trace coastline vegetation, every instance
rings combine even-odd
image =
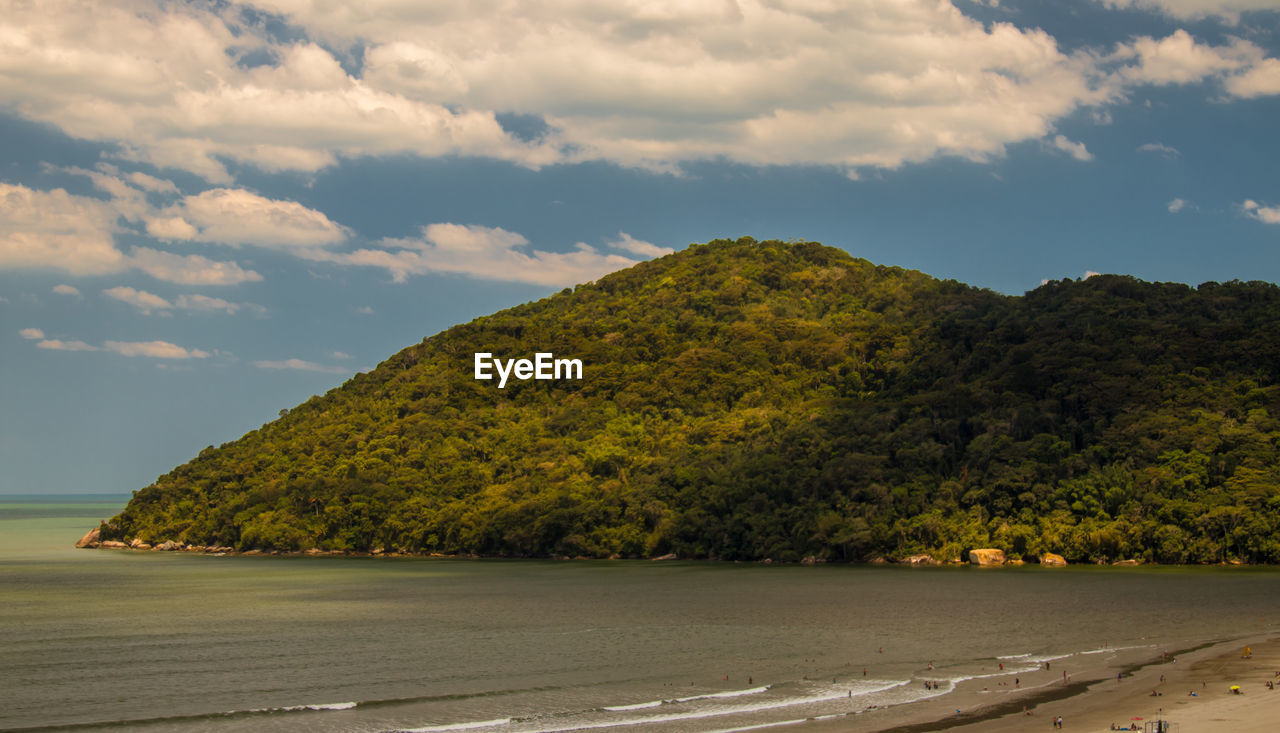
[[[1196,288],[1111,275],[1051,282],[1017,298],[862,260],[817,243],[717,240],[443,331],[233,442],[206,450],[138,492],[121,514],[102,525],[102,539],[162,541],[268,550],[406,551],[511,556],[678,556],[727,559],[864,561],[926,553],[946,562],[975,547],[1000,548],[1013,557],[1057,553],[1076,563],[1134,558],[1161,563],[1280,562],[1280,331],[1280,287],[1262,282],[1205,283]],[[571,355],[584,363],[583,379],[511,382],[503,389],[473,378],[474,352],[511,356],[542,351]]]

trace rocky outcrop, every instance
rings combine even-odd
[[[102,541],[99,546],[103,548],[112,549],[126,549],[129,547],[126,543],[118,541]]]
[[[155,545],[153,549],[159,551],[175,551],[183,549],[183,545],[171,540],[166,540],[165,542]]]
[[[1063,556],[1053,553],[1046,553],[1041,556],[1039,561],[1041,566],[1048,567],[1064,567],[1068,564]]]
[[[1138,559],[1126,559],[1113,562],[1112,565],[1117,566],[1135,566],[1143,564],[1143,561]]]
[[[678,560],[678,555],[671,553],[656,557],[650,559],[653,561],[665,561]]]
[[[903,564],[916,565],[933,565],[939,563],[931,555],[925,554],[919,554],[902,558],[900,562]]]
[[[80,548],[96,548],[100,546],[100,530],[97,528],[91,530],[87,533],[76,543],[75,547]]]
[[[999,566],[1005,564],[1005,556],[1003,551],[999,549],[973,549],[969,551],[969,559],[971,564],[982,566]]]

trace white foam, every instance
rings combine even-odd
[[[771,688],[767,685],[758,687],[677,698],[652,701],[626,705],[612,706],[603,706],[602,710],[621,712],[651,708],[660,706],[664,704],[674,704],[714,698],[729,698],[762,693]]]
[[[795,719],[770,723],[765,723],[733,728],[718,729],[707,733],[736,733],[767,728],[787,726],[808,722],[809,719]],[[822,720],[837,717],[844,717],[841,715],[835,715],[831,716],[822,716],[812,720]]]
[[[403,733],[431,733],[447,731],[470,730],[483,728],[494,727],[507,724],[512,722],[512,718],[502,718],[493,720],[458,723],[439,725],[408,729],[401,729]]]
[[[625,727],[667,722],[693,720],[736,714],[751,713],[803,705],[855,698],[905,685],[908,681],[889,681],[882,685],[858,690],[851,695],[849,689],[828,688],[826,692],[798,697],[789,697],[767,701],[708,708],[686,712],[644,716],[589,723],[568,724],[562,727],[549,727],[530,730],[522,733],[565,733],[572,731]],[[433,729],[415,729],[414,733],[425,730],[446,730],[437,728]],[[770,726],[779,724],[771,722]]]
[[[636,710],[661,706],[668,701],[662,700],[653,701],[633,704],[629,705],[611,706],[603,706],[603,710],[618,712]]]
[[[769,690],[771,686],[768,685],[747,689],[705,694],[681,698],[677,698],[675,702],[686,702],[705,699],[737,697],[747,695],[758,694]]]
[[[358,702],[343,702],[339,703],[313,704],[283,707],[278,709],[284,711],[288,711],[311,710],[315,711],[328,710],[345,710],[357,707]]]

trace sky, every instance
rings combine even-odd
[[[1049,280],[1118,272],[1151,281],[1280,280],[1280,0],[477,0],[473,2],[285,0],[186,2],[155,0],[0,0],[0,494],[127,492],[141,488],[209,445],[221,445],[443,329],[702,241],[742,237],[816,240],[868,259],[1019,296]]]

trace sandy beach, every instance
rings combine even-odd
[[[965,733],[1007,733],[1054,728],[1055,717],[1063,717],[1062,729],[1095,732],[1135,728],[1141,731],[1149,721],[1171,721],[1173,733],[1213,732],[1254,733],[1274,731],[1280,718],[1280,689],[1267,689],[1268,680],[1280,687],[1280,635],[1259,636],[1219,642],[1193,650],[1178,652],[1150,648],[1099,654],[1094,666],[1063,670],[1064,664],[1054,663],[1051,669],[1020,675],[1020,686],[1014,687],[1013,679],[992,678],[965,682],[952,694],[931,702],[919,703],[909,720],[879,725],[876,711],[806,724],[805,730],[848,730],[852,721],[859,730],[899,733],[921,733],[944,730]],[[1246,645],[1252,650],[1251,658],[1241,657]],[[1234,694],[1229,688],[1238,684],[1241,694]]]

